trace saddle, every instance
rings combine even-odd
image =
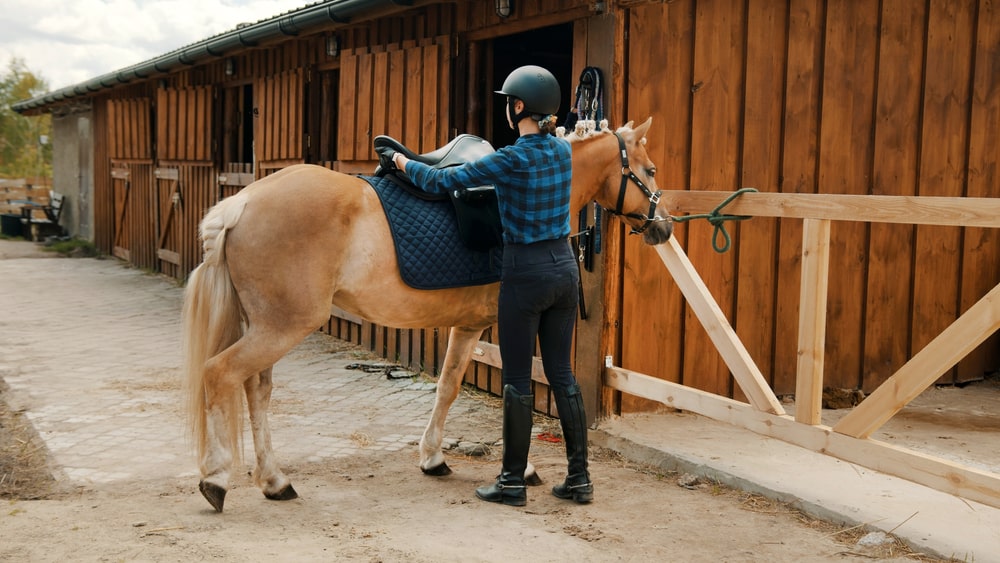
[[[431,194],[417,187],[404,172],[393,167],[384,167],[381,163],[375,170],[375,176],[388,178],[401,188],[419,199],[430,201],[450,200],[454,208],[460,238],[469,249],[482,252],[502,245],[502,228],[495,186],[471,186],[454,190],[448,194]],[[412,160],[423,163],[433,168],[440,169],[471,162],[495,151],[491,144],[482,138],[469,134],[461,134],[442,147],[425,154],[417,154],[390,136],[380,135],[373,140],[374,148],[388,147]]]

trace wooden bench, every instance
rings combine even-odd
[[[23,207],[21,220],[25,238],[34,241],[40,241],[49,236],[65,236],[65,231],[59,224],[65,196],[53,190],[50,194],[50,203],[46,205],[32,203]],[[38,217],[38,210],[42,213],[42,217]]]

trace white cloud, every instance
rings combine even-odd
[[[47,81],[51,91],[73,85],[147,60],[229,30],[244,22],[256,22],[314,3],[307,0],[72,0],[4,0],[0,21],[0,63],[5,71],[12,57],[22,58],[31,72]]]

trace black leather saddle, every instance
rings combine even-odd
[[[431,194],[414,185],[404,172],[393,167],[385,166],[381,163],[375,170],[375,176],[390,178],[403,189],[420,199],[429,200],[450,200],[455,208],[459,233],[466,246],[473,250],[484,251],[502,245],[502,229],[495,186],[470,186],[454,190],[448,194]],[[438,169],[455,166],[474,161],[496,151],[489,142],[475,135],[461,134],[442,147],[424,154],[416,154],[394,138],[384,135],[377,136],[373,141],[374,148],[389,147],[410,159]]]
[[[476,160],[495,151],[492,145],[487,141],[477,136],[469,134],[461,134],[445,145],[433,151],[423,154],[416,154],[394,138],[384,135],[376,136],[373,142],[375,148],[389,147],[411,159],[428,165],[434,168],[444,168],[459,165]],[[378,176],[383,176],[381,162],[374,172]],[[410,180],[402,171],[396,171],[398,176]]]

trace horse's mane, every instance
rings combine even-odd
[[[572,143],[595,138],[612,132],[606,119],[599,122],[592,120],[578,120],[573,131],[567,133],[565,127],[558,127],[555,132],[558,137],[563,138]],[[632,125],[632,121],[618,128],[616,132],[623,135],[628,136],[633,132]],[[639,142],[644,145],[647,139],[643,137]]]

